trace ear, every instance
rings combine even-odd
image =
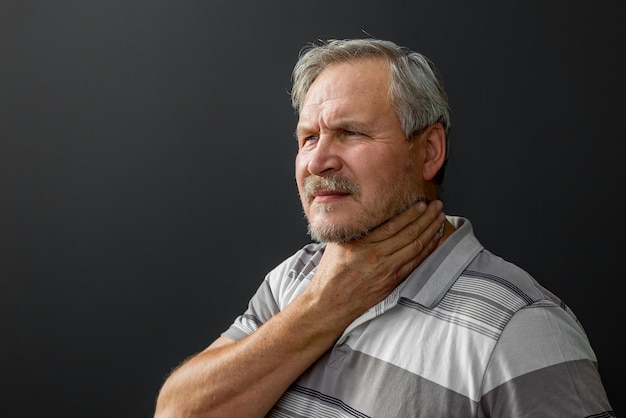
[[[423,177],[427,182],[433,179],[443,165],[446,157],[446,149],[447,145],[446,134],[443,125],[440,123],[435,123],[427,128],[424,134],[425,148],[426,152],[424,158]]]

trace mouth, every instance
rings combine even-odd
[[[317,203],[329,203],[343,198],[351,195],[351,193],[347,191],[335,190],[318,190],[313,192],[310,196],[311,196],[310,200]]]
[[[314,197],[319,197],[337,195],[347,195],[352,194],[348,191],[340,190],[318,190],[312,193],[313,198]]]

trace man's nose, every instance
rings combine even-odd
[[[321,176],[335,173],[340,170],[342,166],[342,162],[340,154],[340,145],[330,136],[326,135],[319,138],[314,149],[311,152],[310,159],[308,165],[308,170],[311,174]]]

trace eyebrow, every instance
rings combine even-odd
[[[293,134],[296,139],[305,134],[313,131],[314,130],[307,126],[298,125],[296,128],[296,129]]]
[[[344,121],[339,121],[334,128],[330,128],[329,130],[334,131],[347,131],[366,132],[368,129],[368,125],[365,123],[352,120],[348,120]],[[297,138],[307,133],[314,132],[318,132],[319,129],[314,128],[310,125],[301,124],[297,126],[294,135]]]
[[[369,127],[367,123],[360,122],[354,121],[345,121],[347,122],[341,123],[341,125],[343,130],[351,131],[362,132],[368,131]]]

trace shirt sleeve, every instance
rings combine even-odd
[[[610,405],[598,371],[597,360],[584,331],[578,322],[562,308],[550,301],[539,301],[515,313],[505,328],[495,347],[485,375],[479,407],[479,417],[588,417],[611,417],[615,415]]]
[[[266,321],[274,315],[279,312],[278,305],[273,297],[268,277],[266,277],[259,287],[254,295],[250,300],[247,308],[245,312],[237,317],[233,323],[222,335],[235,341],[239,340],[251,334],[255,331]]]
[[[298,251],[278,265],[268,273],[248,304],[246,311],[235,319],[234,323],[225,331],[221,335],[236,341],[241,339],[257,330],[260,326],[287,306],[293,299],[299,295],[310,282],[323,253],[323,246],[318,244],[310,244]]]

